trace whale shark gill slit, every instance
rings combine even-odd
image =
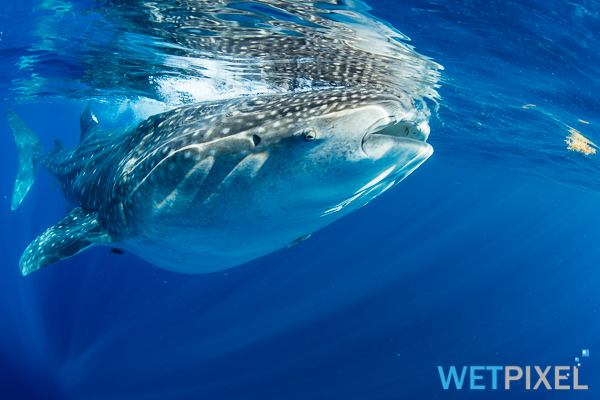
[[[203,183],[213,167],[215,160],[213,156],[209,156],[199,161],[192,169],[191,168],[176,187],[164,199],[157,203],[155,203],[155,208],[158,212],[162,211],[166,211],[171,208],[176,208],[178,209],[187,207],[195,198]]]

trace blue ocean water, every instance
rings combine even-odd
[[[598,209],[600,155],[567,150],[566,138],[575,130],[599,144],[600,4],[592,1],[370,1],[371,13],[408,36],[416,50],[443,66],[438,110],[430,121],[434,155],[406,180],[365,207],[322,230],[301,244],[221,273],[193,276],[165,272],[128,254],[118,256],[99,246],[26,277],[19,276],[18,259],[30,241],[65,215],[67,205],[43,171],[18,211],[9,211],[18,158],[6,119],[0,118],[2,251],[4,258],[0,272],[0,395],[9,399],[197,399],[301,399],[552,398],[598,399],[600,366],[594,353],[600,340],[599,299],[600,215]],[[73,146],[79,139],[78,115],[88,99],[94,101],[102,123],[115,126],[160,109],[160,104],[143,100],[151,83],[135,76],[148,57],[144,31],[131,31],[124,43],[131,52],[131,66],[115,55],[115,27],[96,10],[105,6],[129,16],[126,2],[30,1],[0,5],[1,109],[12,107],[26,120],[48,148],[56,137]],[[443,388],[437,366],[575,366],[575,357],[581,357],[579,380],[589,390],[525,390],[522,381],[509,390],[492,390],[486,377],[486,390]],[[590,349],[590,357],[582,357],[582,349]]]

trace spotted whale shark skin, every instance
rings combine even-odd
[[[151,117],[131,129],[102,130],[88,105],[81,116],[81,141],[77,147],[45,153],[35,135],[11,109],[7,114],[19,150],[20,164],[13,199],[13,210],[19,205],[35,180],[33,163],[38,162],[58,178],[63,195],[76,207],[69,215],[35,239],[26,249],[20,261],[21,272],[25,275],[96,245],[104,245],[128,251],[156,266],[180,273],[207,273],[234,267],[299,242],[321,228],[364,205],[406,177],[432,154],[432,147],[426,142],[429,132],[426,113],[416,107],[410,97],[364,88],[334,88],[302,93],[270,95],[187,105]]]

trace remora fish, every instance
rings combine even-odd
[[[88,106],[81,116],[81,141],[78,147],[46,153],[35,135],[12,110],[7,114],[18,148],[20,163],[11,207],[16,210],[34,181],[34,162],[38,162],[58,178],[63,195],[76,207],[68,216],[34,240],[26,249],[20,260],[21,273],[25,275],[95,245],[105,245],[128,251],[161,268],[182,273],[206,273],[234,267],[300,241],[312,233],[367,203],[406,177],[432,154],[432,147],[426,142],[429,132],[427,119],[410,98],[364,88],[346,88],[228,100],[184,106],[149,118],[130,131],[103,131]]]

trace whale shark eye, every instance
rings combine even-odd
[[[255,133],[252,137],[252,140],[254,144],[254,146],[259,146],[257,145],[261,142],[261,138],[257,135]]]
[[[304,131],[303,134],[305,140],[307,141],[311,141],[316,139],[316,133],[314,130],[310,129]]]

